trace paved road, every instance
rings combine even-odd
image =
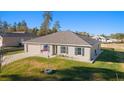
[[[20,53],[18,54],[11,55],[5,56],[4,55],[3,59],[2,65],[5,65],[15,61],[21,59],[32,56],[36,56],[35,55],[27,53]]]

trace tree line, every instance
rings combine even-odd
[[[121,42],[124,42],[124,33],[114,33],[116,34],[111,34],[110,37],[116,39],[121,40]]]
[[[18,32],[23,31],[21,32],[28,31],[28,27],[26,22],[23,20],[22,21],[17,23],[15,22],[14,24],[10,24],[6,21],[0,21],[0,26],[3,30],[5,32]]]
[[[43,16],[43,22],[40,27],[40,28],[35,27],[33,28],[28,27],[28,26],[25,20],[21,20],[23,21],[17,23],[15,22],[14,24],[10,24],[6,21],[1,21],[0,19],[0,30],[3,32],[27,32],[32,33],[39,36],[48,35],[46,34],[54,33],[60,31],[60,26],[59,21],[55,21],[55,23],[54,23],[52,28],[50,28],[50,25],[53,19],[52,18],[52,13],[48,11],[44,12],[42,16]]]

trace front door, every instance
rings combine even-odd
[[[56,55],[57,53],[57,45],[53,45],[53,55]]]

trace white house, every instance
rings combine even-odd
[[[97,40],[103,43],[107,43],[108,38],[98,35],[97,36],[93,36],[92,38]]]
[[[73,32],[63,31],[59,32],[58,32],[44,36],[40,37],[30,40],[24,42],[24,48],[26,53],[34,54],[46,57],[63,56],[67,56],[65,57],[70,58],[74,60],[78,60],[87,62],[91,62],[91,64],[100,53],[101,52],[100,49],[100,42],[97,40],[91,38],[87,36],[81,36]]]
[[[122,41],[118,39],[113,39],[111,38],[106,41],[109,43],[118,43]]]

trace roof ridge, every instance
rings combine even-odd
[[[73,34],[82,40],[86,42],[84,43],[87,43],[88,45],[92,45],[91,44],[82,38],[77,34],[73,32],[72,31]]]

